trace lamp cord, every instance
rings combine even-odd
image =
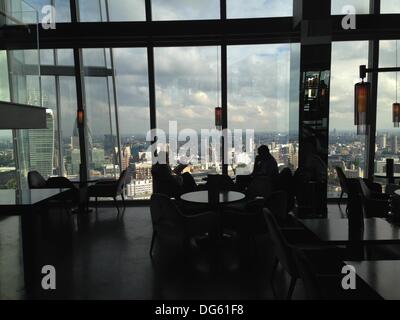
[[[396,104],[398,101],[398,73],[396,70]],[[398,42],[396,39],[396,68],[398,68]]]
[[[217,108],[220,104],[220,95],[219,78],[219,73],[220,75],[219,66],[219,46],[217,46]]]

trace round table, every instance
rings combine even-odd
[[[184,194],[180,197],[182,199],[181,200],[192,203],[202,204],[206,204],[209,202],[208,195],[208,191],[199,191],[195,192],[192,192]],[[242,200],[245,198],[245,194],[239,192],[233,191],[221,191],[219,195],[219,203],[221,204],[225,204],[237,202]]]

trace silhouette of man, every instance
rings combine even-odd
[[[171,197],[176,197],[180,195],[182,191],[182,176],[174,174],[169,164],[168,153],[162,151],[158,153],[157,161],[152,167],[151,173],[153,177],[154,183],[154,193],[160,193],[165,194]]]
[[[267,145],[263,145],[258,148],[258,154],[255,159],[254,167],[253,171],[252,176],[261,176],[276,177],[279,173],[278,167],[277,163],[275,159],[271,154],[269,149]]]

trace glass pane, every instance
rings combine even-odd
[[[185,129],[189,129],[199,136],[201,129],[216,129],[214,112],[216,106],[220,106],[220,98],[219,47],[177,47],[175,48],[155,48],[155,75],[157,110],[157,127],[168,134],[170,121],[176,121],[178,133]],[[210,149],[208,153],[202,154],[199,164],[190,168],[196,179],[200,179],[209,172],[221,172],[220,161],[209,161],[207,155],[215,151]],[[180,142],[178,147],[186,141],[186,134]],[[198,142],[199,146],[206,144],[208,140]],[[195,153],[200,150],[191,150]]]
[[[52,0],[30,0],[26,2],[37,10],[39,17],[39,23],[51,12],[49,6],[54,5],[55,9],[55,22],[71,22],[70,7],[70,0],[57,0],[53,2]]]
[[[42,100],[40,86],[38,50],[15,50],[8,52],[8,64],[10,68],[10,84],[11,102],[41,106]],[[30,166],[31,157],[30,142],[30,135],[29,130],[16,130],[16,147],[18,154],[18,164],[19,174],[17,178],[22,189],[27,189],[27,176]],[[51,117],[49,114],[48,118],[50,129],[48,130],[52,130],[51,121]],[[46,157],[52,159],[52,155],[46,153]],[[37,140],[38,136],[32,138],[33,141]],[[43,131],[43,137],[47,134]]]
[[[295,171],[298,165],[298,140],[291,141],[290,137],[291,119],[291,99],[298,107],[299,67],[298,47],[291,52],[291,44],[273,44],[268,45],[228,46],[228,126],[231,130],[240,129],[244,130],[249,129],[255,132],[254,142],[252,150],[245,150],[244,145],[239,146],[239,149],[235,148],[232,168],[235,175],[246,175],[252,172],[254,165],[254,153],[257,147],[263,144],[268,145],[272,154],[280,167],[288,167]],[[291,59],[292,52],[297,58]],[[293,92],[292,85],[297,86]]]
[[[12,134],[12,130],[0,130],[0,189],[3,190],[16,189],[16,172],[13,142]],[[7,198],[3,200],[8,200],[7,193],[0,192],[0,205],[3,196]]]
[[[108,2],[109,10],[109,21],[146,21],[145,6],[145,0],[114,0]]]
[[[343,12],[345,7],[348,6],[353,6],[355,9],[356,14],[369,14],[370,9],[369,11],[370,1],[368,0],[332,0],[331,5],[331,14],[334,15],[341,15],[345,13],[347,11]]]
[[[61,169],[62,165],[60,162],[60,149],[58,137],[57,104],[55,76],[42,76],[41,78],[42,106],[48,108],[53,119],[49,119],[50,115],[48,115],[48,130],[45,131],[45,135],[53,136],[52,151],[52,157],[50,157],[44,162],[45,158],[42,153],[39,154],[40,158],[39,160],[35,160],[36,162],[31,161],[31,166],[30,170],[36,170],[40,172],[44,177],[53,175],[57,176],[61,176]],[[32,145],[37,141],[30,141],[30,149],[38,147]],[[37,169],[36,161],[37,162],[40,162],[40,166],[41,171]],[[36,134],[37,130],[30,130],[30,133],[35,132]],[[50,141],[45,141],[50,145]],[[53,132],[46,132],[50,130]]]
[[[115,177],[119,172],[119,168],[117,164],[117,160],[118,153],[116,153],[117,142],[115,128],[115,117],[114,106],[111,94],[109,80],[107,77],[85,77],[85,90],[87,113],[87,133],[86,137],[88,146],[88,160],[91,177],[98,177],[102,176]]]
[[[400,65],[400,41],[397,42],[397,47],[398,53],[397,64],[396,61],[396,41],[390,40],[381,40],[380,43],[379,65],[381,67],[396,67],[396,63],[399,67]]]
[[[83,62],[85,67],[109,67],[110,65],[110,54],[109,49],[101,49],[95,48],[97,49],[84,49],[83,52]]]
[[[194,0],[190,1],[184,0],[175,0],[171,1],[159,0],[152,0],[152,12],[153,20],[189,20],[212,19],[220,19],[220,5],[219,0]]]
[[[75,77],[59,77],[60,105],[60,131],[62,147],[61,145],[64,173],[65,177],[76,178],[79,176],[80,157],[80,151],[79,138],[76,118],[77,106]]]
[[[0,100],[5,101],[10,101],[9,78],[8,71],[7,55],[7,51],[0,51]]]
[[[398,141],[400,133],[398,128],[394,128],[394,125],[392,121],[392,105],[396,100],[396,73],[379,73],[378,89],[377,124],[376,141],[375,164],[375,173],[385,175],[386,173],[386,158],[394,159],[395,165],[395,173],[400,173],[400,160],[398,152]],[[383,179],[382,183],[387,183]]]
[[[381,13],[384,14],[391,14],[400,13],[400,1],[398,0],[381,0]]]
[[[335,168],[340,167],[348,178],[364,177],[365,164],[365,136],[357,136],[356,129],[354,125],[354,85],[359,81],[359,66],[368,62],[368,42],[364,41],[360,42],[333,42],[332,47],[331,82],[330,107],[330,126],[328,168],[328,197],[333,198],[340,196],[341,191],[339,182]]]
[[[119,21],[145,21],[146,17],[145,12],[145,0],[114,0],[110,1],[104,0],[80,0],[79,4],[80,22],[96,22]]]
[[[107,21],[107,14],[105,5],[104,0],[79,0],[79,17],[81,22],[98,22]]]
[[[280,17],[293,16],[293,0],[249,0],[245,1],[239,0],[227,0],[227,18],[251,18],[274,17]]]
[[[394,127],[392,109],[392,104],[397,101],[396,92],[400,94],[400,74],[394,72],[392,73],[380,73],[378,80],[378,92],[376,144],[375,161],[375,173],[380,174],[386,174],[386,159],[394,159],[395,167],[394,166],[395,173],[400,173],[400,159],[399,154],[398,141],[400,134],[399,129]],[[388,41],[380,41],[380,67],[396,67],[396,60],[400,63],[400,57],[396,58],[396,40],[392,40]],[[400,54],[400,42],[398,39],[397,45]],[[381,182],[386,184],[385,179]]]
[[[115,73],[116,89],[118,105],[118,114],[122,156],[121,161],[121,170],[129,169],[131,173],[131,178],[128,182],[126,188],[126,194],[129,199],[148,199],[152,193],[152,179],[151,172],[152,160],[150,154],[146,153],[149,147],[149,142],[146,141],[146,135],[150,128],[149,92],[148,83],[147,60],[147,50],[144,48],[119,48],[113,49]],[[135,64],[131,63],[135,60]]]
[[[53,65],[55,64],[54,57],[54,51],[55,50],[51,49],[42,50],[44,49],[40,50],[40,64],[43,65]]]
[[[7,18],[5,20],[6,24],[13,25],[19,25],[31,23],[36,25],[38,22],[38,14],[37,10],[34,6],[27,2],[22,0],[5,0],[4,3],[3,11],[7,14]]]
[[[64,66],[74,66],[74,61],[73,50],[71,49],[58,49],[56,50],[57,56],[57,65]]]

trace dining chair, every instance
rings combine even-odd
[[[266,223],[268,229],[269,235],[274,246],[275,258],[271,275],[271,286],[275,295],[275,292],[273,283],[275,271],[280,263],[284,269],[291,277],[289,289],[287,295],[287,300],[290,300],[296,285],[297,280],[299,276],[292,246],[288,243],[281,231],[277,222],[273,214],[268,209],[264,209],[263,212]]]
[[[121,174],[118,180],[109,181],[111,180],[104,181],[100,181],[93,185],[88,187],[88,198],[94,197],[96,202],[96,209],[97,207],[99,197],[109,197],[113,199],[119,215],[120,211],[117,200],[117,196],[121,196],[123,203],[124,208],[126,208],[125,200],[124,195],[124,187],[127,179],[128,171],[124,170]]]
[[[324,299],[323,289],[322,291],[321,285],[317,277],[317,272],[313,265],[302,250],[298,248],[293,248],[293,251],[298,272],[299,277],[302,281],[307,299],[312,300],[320,300]]]
[[[32,171],[28,172],[28,185],[30,189],[42,189],[47,187],[47,185],[46,181],[42,175],[37,171]]]
[[[154,193],[151,197],[150,204],[151,221],[152,221],[153,230],[149,253],[152,258],[153,254],[153,251],[156,239],[162,243],[169,243],[173,240],[178,240],[185,250],[190,245],[190,241],[193,237],[206,235],[211,236],[215,234],[218,228],[218,216],[213,212],[206,212],[198,214],[189,215],[185,215],[167,195]]]
[[[358,179],[359,186],[360,190],[361,202],[364,218],[381,217],[387,217],[389,212],[390,199],[390,195],[382,193],[372,192],[363,179]]]
[[[338,176],[341,189],[341,190],[340,198],[338,202],[339,208],[344,195],[344,194],[349,195],[349,191],[347,183],[347,179],[341,167],[335,167],[335,169],[337,173]],[[347,210],[347,205],[346,207],[346,212]]]

